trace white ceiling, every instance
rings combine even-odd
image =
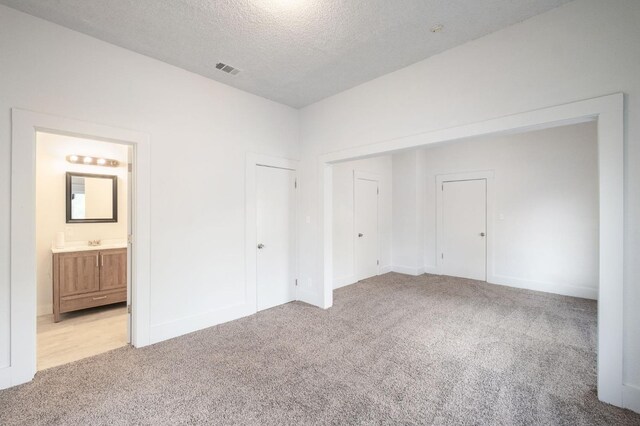
[[[563,4],[570,0],[166,0],[0,0],[3,4],[120,46],[149,56],[252,93],[295,107],[302,107],[445,50],[508,26]],[[232,76],[217,70],[215,64],[224,62],[242,70],[238,75]],[[435,34],[429,30],[437,24],[442,24],[445,29]]]

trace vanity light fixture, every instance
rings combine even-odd
[[[89,156],[73,155],[68,155],[66,158],[67,161],[74,164],[79,164],[100,166],[111,167],[118,167],[120,163],[116,160],[103,158],[97,158]]]

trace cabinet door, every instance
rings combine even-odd
[[[100,252],[100,290],[107,290],[125,288],[127,287],[127,249],[117,249]]]
[[[61,297],[72,295],[99,291],[99,253],[96,251],[78,252],[60,254],[59,263],[59,289]]]

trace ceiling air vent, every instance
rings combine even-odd
[[[222,63],[217,63],[216,66],[217,69],[229,74],[234,75],[238,74],[241,71],[229,65]]]

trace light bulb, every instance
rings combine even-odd
[[[89,164],[92,163],[93,160],[92,157],[85,157],[83,161],[84,161],[85,164]]]
[[[69,157],[69,161],[73,162],[77,162],[78,160],[78,156],[76,155],[72,155]]]
[[[104,165],[106,164],[106,160],[102,158],[101,158],[97,160],[97,164],[100,165]]]

